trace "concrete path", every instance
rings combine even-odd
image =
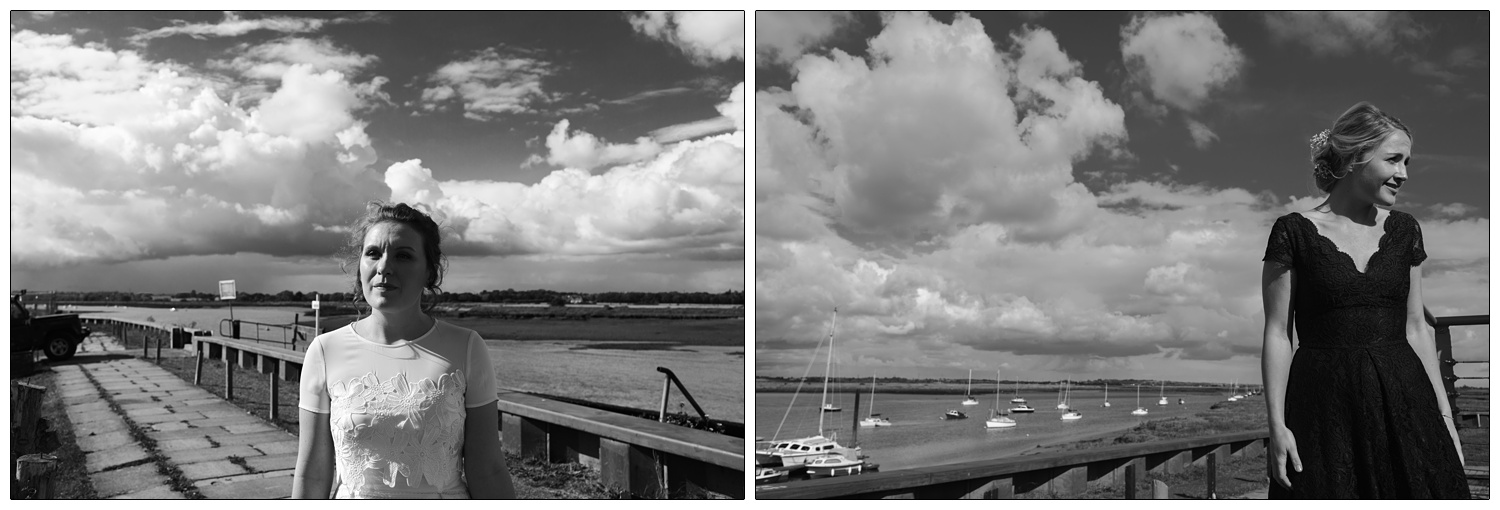
[[[113,337],[97,334],[86,339],[73,363],[55,366],[58,388],[80,449],[86,453],[86,465],[95,490],[102,499],[181,499],[193,491],[209,499],[262,499],[289,497],[298,444],[297,437],[142,359],[119,357],[126,354]]]

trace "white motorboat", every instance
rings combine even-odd
[[[757,485],[787,481],[789,476],[789,472],[785,470],[778,470],[770,468],[757,468],[755,475],[755,481]]]
[[[986,421],[985,425],[986,429],[1012,428],[1017,426],[1017,422],[1013,419],[999,414],[1000,405],[999,394],[1000,388],[999,373],[997,370],[995,404],[991,411],[991,416]]]
[[[956,410],[948,410],[941,419],[948,420],[967,419],[967,416],[964,412]]]
[[[821,407],[822,412],[841,412],[842,408],[834,405],[831,403],[826,403]]]
[[[1015,406],[1012,406],[1009,410],[1009,412],[1014,413],[1034,413],[1036,409],[1026,404],[1023,403]]]
[[[872,374],[871,396],[870,401],[871,404],[870,409],[871,411],[867,417],[860,420],[859,427],[876,427],[891,426],[891,422],[887,419],[883,417],[878,413],[873,413],[873,404],[875,393],[875,386],[876,382],[875,375]]]
[[[1082,418],[1082,414],[1077,411],[1069,410],[1061,415],[1061,420],[1066,421],[1070,421],[1079,420]]]
[[[845,476],[860,474],[863,470],[865,462],[857,458],[851,458],[840,455],[824,455],[810,460],[805,463],[809,477],[815,478]]]
[[[969,406],[978,405],[978,401],[972,397],[972,369],[970,369],[965,399],[962,401],[962,405]]]

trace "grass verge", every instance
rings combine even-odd
[[[48,366],[38,366],[37,371],[29,376],[12,380],[44,387],[48,389],[44,394],[40,414],[47,424],[49,429],[57,435],[58,447],[50,452],[58,461],[56,473],[52,481],[56,484],[53,496],[57,499],[96,499],[97,495],[92,486],[85,462],[85,454],[78,448],[75,434],[71,422],[68,418],[58,389],[55,383],[56,373]],[[14,453],[10,463],[15,466]]]

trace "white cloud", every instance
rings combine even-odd
[[[629,21],[636,31],[651,37],[674,44],[696,63],[703,65],[734,59],[744,60],[745,56],[745,24],[744,11],[649,11],[630,16]]]
[[[715,108],[722,114],[718,117],[688,122],[660,128],[651,132],[651,139],[661,143],[670,143],[728,131],[743,130],[744,126],[745,105],[744,98],[744,85],[742,82],[732,89],[729,99]]]
[[[854,21],[853,14],[846,12],[813,11],[807,12],[756,11],[756,21],[755,48],[758,66],[764,64],[790,65],[804,53],[817,47]]]
[[[210,60],[208,66],[233,70],[248,78],[263,80],[280,79],[294,64],[306,65],[316,71],[337,71],[347,76],[352,76],[377,62],[377,57],[339,48],[329,38],[311,39],[296,37],[288,37],[257,45],[241,44],[232,51],[236,56],[231,60]]]
[[[552,64],[539,59],[518,54],[502,54],[498,48],[487,48],[468,59],[447,63],[428,76],[427,80],[434,85],[422,90],[421,107],[428,111],[445,109],[451,101],[461,103],[464,116],[476,120],[489,120],[505,114],[535,111],[532,104],[556,99],[543,90],[542,80],[552,74]]]
[[[1219,139],[1218,135],[1213,132],[1207,125],[1193,119],[1185,119],[1185,121],[1196,147],[1200,149],[1206,149],[1213,142]]]
[[[271,97],[259,103],[230,105],[214,90],[218,84],[171,65],[148,62],[132,51],[112,51],[100,45],[76,45],[68,36],[49,36],[23,31],[13,35],[12,181],[13,261],[20,268],[246,251],[280,255],[327,252],[339,239],[325,227],[349,223],[362,201],[388,194],[377,175],[366,168],[375,158],[363,125],[348,112],[359,105],[354,87],[335,72],[316,74],[307,68],[294,66]]]
[[[1331,57],[1349,55],[1359,50],[1383,54],[1389,54],[1399,49],[1402,45],[1420,39],[1424,34],[1423,30],[1408,13],[1389,12],[1325,11],[1298,11],[1294,12],[1274,12],[1262,14],[1274,42],[1295,44],[1311,50],[1315,56]]]
[[[417,161],[399,162],[386,170],[392,199],[425,203],[446,217],[457,234],[453,242],[462,253],[554,257],[583,257],[651,253],[692,260],[741,260],[744,255],[744,135],[741,131],[656,147],[653,152],[640,150],[656,143],[641,139],[631,146],[608,145],[587,133],[569,134],[567,121],[559,123],[547,140],[551,159],[568,166],[531,185],[494,181],[440,181]],[[582,168],[607,164],[618,165],[601,172],[590,172]]]
[[[558,122],[546,139],[546,145],[550,152],[546,160],[550,164],[585,170],[589,170],[600,166],[628,164],[649,158],[661,152],[664,147],[649,138],[641,137],[631,144],[610,144],[589,133],[580,130],[573,134],[569,133],[569,121],[565,119]]]
[[[1456,218],[1460,218],[1475,212],[1479,209],[1476,207],[1461,203],[1448,203],[1446,204],[1440,203],[1429,206],[1429,209],[1439,216]]]
[[[1198,12],[1174,15],[1145,14],[1134,17],[1121,31],[1121,49],[1132,80],[1144,85],[1154,99],[1181,110],[1192,112],[1200,108],[1213,92],[1222,88],[1238,76],[1245,62],[1245,57],[1239,48],[1229,42],[1223,31],[1212,17]]]
[[[223,20],[217,23],[187,23],[178,21],[174,25],[140,33],[129,38],[134,43],[141,44],[153,39],[181,35],[186,35],[196,39],[202,39],[210,37],[234,37],[261,30],[285,33],[303,33],[314,32],[329,24],[347,23],[365,20],[369,17],[339,18],[330,20],[281,16],[274,16],[244,20],[237,12],[225,11]]]

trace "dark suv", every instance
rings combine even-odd
[[[28,352],[40,348],[50,360],[59,361],[71,358],[76,352],[79,344],[91,333],[89,329],[83,327],[78,314],[58,314],[35,316],[24,305],[22,301],[24,295],[12,295],[11,300],[11,352]]]

